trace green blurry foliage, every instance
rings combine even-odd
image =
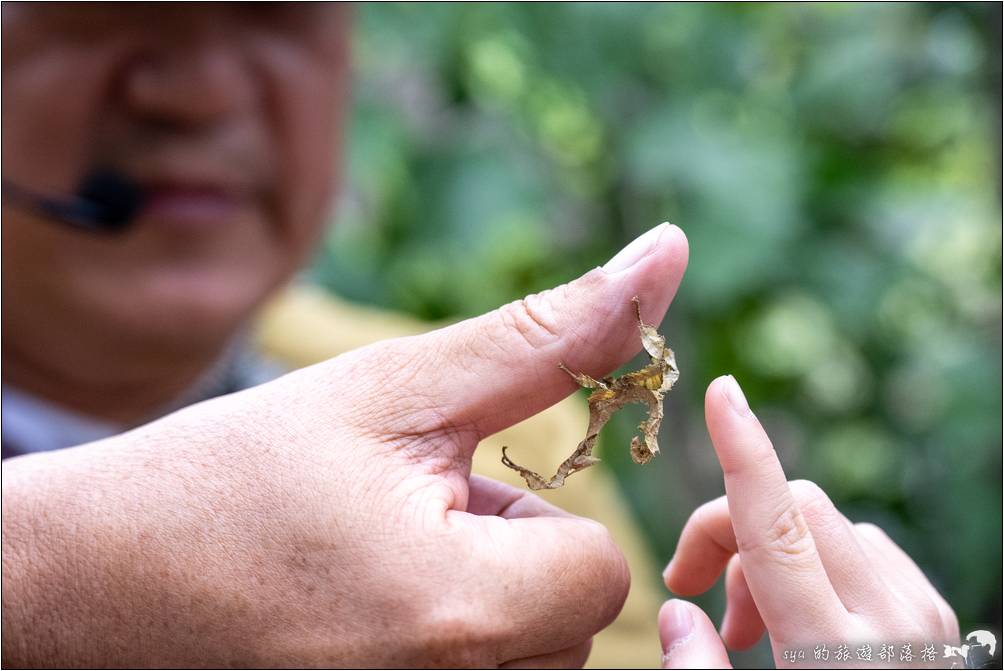
[[[665,219],[681,225],[691,241],[690,268],[663,328],[681,363],[682,381],[667,400],[663,455],[645,469],[631,465],[626,449],[632,418],[613,421],[603,436],[607,464],[613,468],[660,562],[668,558],[688,513],[723,490],[703,424],[703,389],[719,373],[734,372],[776,443],[790,478],[815,479],[851,519],[879,522],[913,556],[957,608],[964,632],[978,626],[1001,631],[1001,303],[1000,6],[991,4],[808,4],[760,5],[531,3],[451,5],[371,4],[357,7],[355,33],[356,81],[346,160],[347,176],[333,232],[309,275],[342,295],[434,320],[466,317],[570,279],[602,262],[630,239]],[[723,611],[720,591],[700,602],[716,617]],[[764,660],[762,646],[747,661]]]

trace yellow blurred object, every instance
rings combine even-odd
[[[660,653],[656,617],[662,599],[658,587],[658,570],[648,552],[611,474],[601,465],[576,473],[564,488],[537,493],[567,511],[602,522],[610,531],[629,562],[632,578],[631,590],[623,610],[613,624],[595,637],[588,668],[658,668]],[[262,352],[293,368],[306,366],[382,339],[422,333],[435,326],[378,309],[350,304],[318,288],[298,285],[287,288],[262,313],[253,333]],[[502,466],[500,458],[503,443],[533,467],[543,471],[553,470],[577,445],[589,420],[585,400],[575,395],[530,418],[481,442],[475,454],[472,471],[523,488],[526,484],[518,474]]]

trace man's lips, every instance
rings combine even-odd
[[[153,184],[144,186],[144,205],[139,215],[140,220],[147,220],[152,224],[181,229],[198,229],[223,226],[235,219],[237,214],[248,205],[248,193],[235,189],[205,185]]]

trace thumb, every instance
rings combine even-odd
[[[698,606],[682,600],[675,599],[665,602],[659,612],[658,619],[660,639],[663,650],[662,667],[667,669],[684,668],[732,668],[724,646],[714,626],[708,617]]]
[[[421,403],[414,410],[433,408],[431,430],[447,425],[453,435],[469,435],[467,449],[471,451],[480,439],[535,414],[568,396],[577,386],[557,365],[562,362],[571,370],[599,378],[625,363],[642,348],[631,298],[638,295],[644,322],[659,325],[682,279],[688,256],[687,239],[678,227],[665,223],[640,236],[601,268],[596,268],[571,283],[521,299],[484,315],[420,336],[396,342],[395,360],[409,362],[408,381],[400,391],[417,395]]]

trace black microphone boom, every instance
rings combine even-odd
[[[141,208],[143,199],[142,188],[131,179],[117,171],[109,169],[94,169],[83,178],[74,196],[63,198],[42,195],[23,188],[4,180],[2,186],[3,199],[13,205],[25,208],[49,218],[82,230],[105,233],[117,233],[125,230]]]

